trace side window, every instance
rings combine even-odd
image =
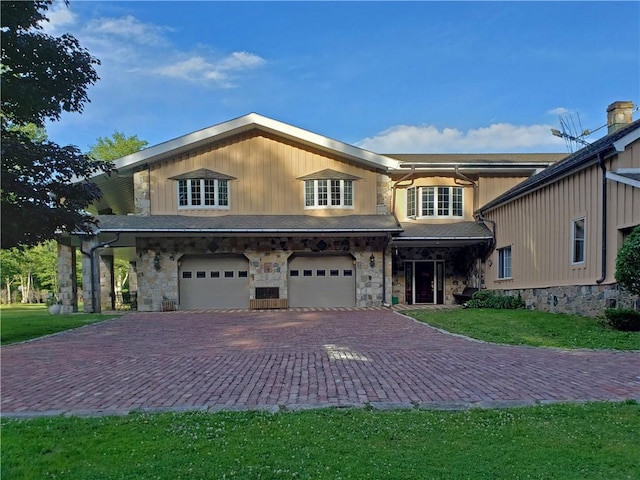
[[[583,264],[585,261],[585,228],[586,222],[584,217],[572,221],[572,255],[571,264]]]
[[[505,279],[512,278],[511,245],[498,250],[498,279]]]

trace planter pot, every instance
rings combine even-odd
[[[59,304],[54,304],[48,307],[48,309],[49,313],[52,315],[56,315],[60,313],[61,309],[61,305]]]

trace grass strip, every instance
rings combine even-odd
[[[114,317],[114,315],[90,314],[66,314],[50,315],[44,304],[4,307],[0,311],[0,344],[4,345],[23,341],[101,321]]]
[[[603,319],[525,310],[462,309],[438,311],[411,311],[406,313],[418,320],[447,331],[494,343],[551,347],[574,349],[578,348],[628,350],[640,350],[640,332],[621,332],[608,327]]]
[[[55,417],[26,420],[2,420],[2,478],[38,479],[49,478],[82,479],[92,478],[109,479],[134,478],[174,479],[400,479],[445,478],[449,479],[542,478],[582,479],[637,478],[640,473],[640,406],[633,402],[618,403],[564,404],[496,410],[473,410],[452,412],[411,410],[377,411],[362,409],[332,409],[277,413],[243,412],[160,414],[132,414],[126,417],[76,418]]]

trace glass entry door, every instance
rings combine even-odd
[[[405,296],[407,304],[444,304],[444,261],[407,261],[405,264]]]

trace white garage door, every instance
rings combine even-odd
[[[198,309],[235,308],[249,308],[249,283],[248,272],[249,268],[248,261],[245,256],[187,256],[180,259],[179,275],[180,297],[179,305],[181,310]]]
[[[348,307],[355,306],[355,266],[350,256],[327,256],[307,257],[301,256],[290,259],[288,273],[288,295],[290,307]]]

